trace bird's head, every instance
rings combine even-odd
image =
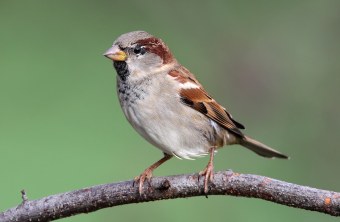
[[[137,80],[158,72],[157,71],[162,71],[166,66],[175,62],[175,60],[171,53],[169,49],[161,39],[155,37],[148,33],[144,31],[133,31],[122,35],[115,40],[111,48],[108,49],[103,55],[112,60],[115,68],[121,80],[126,81],[124,80],[131,79]]]

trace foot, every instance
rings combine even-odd
[[[140,176],[135,177],[133,185],[136,183],[139,183],[139,194],[142,195],[143,193],[143,185],[146,179],[150,185],[150,181],[152,176],[153,169],[154,170],[162,164],[168,160],[172,158],[172,156],[164,153],[164,157],[159,160],[146,169]]]
[[[149,169],[149,168],[145,170],[141,175],[134,178],[134,184],[139,184],[139,194],[142,195],[143,193],[143,185],[146,180],[150,185],[150,181],[152,176],[152,170]]]
[[[208,194],[208,183],[213,181],[213,176],[214,172],[213,171],[214,167],[212,162],[209,161],[209,162],[205,169],[198,174],[201,176],[205,176],[204,183],[204,193]]]
[[[213,173],[214,175],[213,168],[214,170],[213,161],[214,157],[215,147],[211,147],[209,151],[210,155],[210,158],[208,163],[205,169],[198,174],[201,176],[205,176],[204,185],[204,193],[207,194],[208,192],[208,184],[209,180],[211,183],[213,180]]]

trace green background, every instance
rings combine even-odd
[[[246,133],[291,156],[290,160],[268,160],[237,146],[220,150],[215,160],[215,170],[232,169],[236,172],[258,174],[318,188],[340,191],[339,167],[340,105],[339,97],[340,87],[340,1],[335,0],[267,1],[115,1],[0,1],[0,212],[21,203],[20,190],[25,188],[29,199],[36,199],[49,195],[99,184],[128,180],[136,176],[161,156],[161,152],[142,139],[126,121],[120,109],[115,90],[115,72],[110,61],[101,55],[121,33],[136,30],[145,30],[161,38],[167,43],[178,60],[195,74],[211,95],[231,112],[233,116],[247,127]],[[61,220],[66,222],[115,221],[269,221],[336,221],[328,215],[291,208],[260,200],[222,196],[212,196],[134,204],[106,209]],[[155,176],[198,172],[205,167],[208,157],[193,161],[184,161],[173,159],[155,171]]]

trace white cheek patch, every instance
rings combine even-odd
[[[198,88],[200,87],[196,84],[191,82],[184,82],[186,83],[181,83],[181,87],[184,89],[187,89]]]

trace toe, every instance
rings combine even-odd
[[[143,192],[143,186],[145,179],[145,175],[141,175],[139,178],[139,192],[141,196]]]

